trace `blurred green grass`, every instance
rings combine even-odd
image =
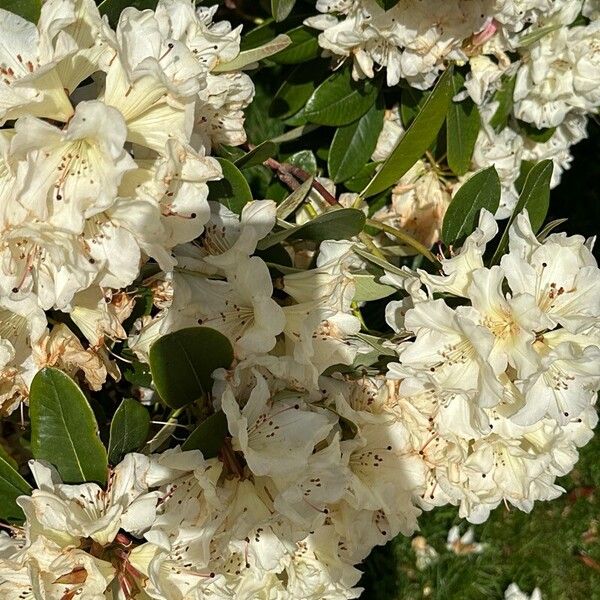
[[[440,600],[500,600],[506,587],[514,581],[529,594],[536,586],[541,589],[544,600],[594,600],[600,598],[600,541],[600,436],[596,436],[581,452],[581,458],[574,471],[557,482],[568,491],[561,498],[550,502],[538,502],[530,514],[499,506],[484,525],[474,526],[476,539],[489,545],[480,555],[457,556],[445,549],[447,532],[454,525],[462,524],[461,532],[465,531],[468,524],[457,517],[457,508],[447,507],[422,515],[420,532],[439,553],[439,561],[422,572],[417,570],[410,539],[400,536],[383,547],[376,548],[363,566],[364,574],[361,585],[366,589],[362,596],[365,600],[418,600],[425,598]]]
[[[600,600],[600,429],[597,435],[580,453],[580,460],[571,474],[558,481],[568,492],[553,502],[538,502],[530,514],[499,507],[485,524],[475,527],[476,540],[487,543],[487,549],[480,555],[457,556],[445,549],[447,532],[453,526],[461,523],[456,508],[449,507],[422,514],[420,533],[440,554],[438,562],[424,571],[417,571],[410,539],[400,536],[385,546],[376,548],[362,566],[364,573],[361,583],[365,590],[361,598],[368,600],[419,600],[425,598],[436,600],[500,600],[509,584],[514,581],[528,594],[536,587],[540,587],[544,600]],[[578,233],[588,237],[597,235],[600,221],[600,127],[593,122],[590,127],[590,137],[575,148],[573,167],[564,174],[562,182],[552,193],[549,219],[569,218],[559,229],[571,234]],[[600,257],[598,243],[594,253]],[[466,530],[467,524],[463,522],[462,531]]]

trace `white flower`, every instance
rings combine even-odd
[[[17,121],[11,147],[12,159],[20,161],[17,177],[17,185],[21,203],[33,217],[74,233],[80,233],[85,220],[108,209],[115,201],[119,184],[125,172],[135,168],[135,162],[123,147],[126,135],[126,128],[123,119],[118,111],[97,101],[81,102],[65,130],[60,130],[39,119],[24,117]]]
[[[31,542],[41,536],[54,541],[61,546],[78,545],[81,539],[91,538],[99,544],[106,545],[114,540],[120,529],[138,538],[152,523],[156,515],[158,492],[149,492],[145,479],[149,466],[149,459],[142,455],[130,454],[111,472],[106,490],[93,483],[74,485],[62,484],[56,471],[44,463],[33,461],[29,463],[38,487],[30,496],[21,496],[18,501],[27,517]]]
[[[600,316],[600,271],[592,254],[581,236],[568,237],[564,234],[552,234],[541,244],[533,233],[526,211],[517,217],[509,233],[509,253],[502,258],[501,264],[513,294],[532,293],[538,306],[545,316],[546,327],[551,329],[559,324],[573,333],[577,333],[589,327],[592,322]]]
[[[77,51],[77,47],[73,39],[61,29],[72,21],[75,14],[67,2],[58,5],[58,10],[53,12],[58,3],[49,2],[42,5],[40,21],[37,27],[19,16],[2,9],[0,13],[0,34],[4,42],[0,51],[0,123],[26,115],[32,115],[54,119],[60,121],[67,121],[73,113],[73,109],[56,69],[61,60]]]
[[[457,555],[481,554],[488,545],[475,542],[474,527],[469,527],[465,533],[461,535],[459,526],[453,526],[449,531],[447,537],[446,548]]]
[[[521,591],[519,587],[516,583],[511,583],[505,591],[504,598],[506,600],[542,600],[542,596],[540,590],[536,587],[530,596]]]
[[[232,435],[234,448],[242,451],[250,469],[257,475],[283,475],[303,469],[316,444],[324,439],[332,428],[333,422],[326,412],[312,409],[300,395],[284,394],[272,398],[265,379],[255,372],[256,385],[244,407],[240,409],[231,388],[226,388],[221,398],[222,407],[227,416],[229,429]]]
[[[575,110],[593,111],[600,102],[599,80],[600,50],[598,43],[598,33],[600,29],[600,22],[592,21],[589,25],[570,28],[562,27],[543,36],[531,49],[528,58],[518,70],[514,94],[516,117],[534,124],[538,128],[556,127],[564,120],[568,113]]]

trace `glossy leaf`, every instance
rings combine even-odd
[[[37,24],[40,14],[42,4],[42,0],[0,0],[0,8],[9,11],[18,15],[29,21]]]
[[[381,163],[377,162],[369,162],[362,167],[356,174],[356,175],[344,182],[344,186],[351,192],[360,192],[366,187],[373,177],[378,167]]]
[[[138,450],[143,446],[147,439],[150,428],[150,417],[146,408],[139,402],[130,398],[125,398],[121,403],[114,414],[110,427],[110,434],[108,450],[109,461],[113,466],[120,462],[125,454]]]
[[[269,141],[265,141],[254,148],[249,152],[237,159],[233,164],[239,169],[244,169],[259,165],[269,158],[274,156],[277,151],[277,145]]]
[[[271,0],[271,12],[274,18],[277,22],[282,21],[287,18],[293,9],[296,2],[296,0]]]
[[[210,416],[197,427],[190,435],[182,445],[182,450],[200,450],[205,458],[211,458],[216,457],[228,432],[227,418],[223,411],[219,411]]]
[[[251,190],[245,178],[236,166],[228,160],[223,158],[217,158],[223,172],[223,178],[217,181],[208,181],[209,201],[217,201],[225,205],[234,213],[240,214],[244,206],[253,199]]]
[[[24,515],[20,507],[17,505],[16,500],[20,495],[29,495],[31,492],[31,487],[27,482],[4,457],[0,456],[0,519],[11,521],[24,521]]]
[[[258,243],[258,248],[263,250],[288,239],[295,239],[299,238],[316,241],[349,239],[362,231],[365,223],[365,216],[361,211],[349,208],[343,209],[333,209],[304,224],[271,234]]]
[[[102,15],[107,15],[110,23],[114,28],[118,22],[121,12],[128,7],[133,7],[139,10],[151,9],[154,10],[159,0],[104,0],[98,6],[99,10]]]
[[[334,135],[329,153],[328,164],[329,175],[335,183],[340,183],[356,175],[369,160],[376,146],[378,138],[383,126],[384,109],[374,104],[359,120],[346,126],[339,128]]]
[[[83,392],[69,376],[56,368],[44,368],[34,376],[30,391],[31,447],[34,458],[48,461],[56,467],[63,481],[70,484],[92,481],[102,484],[106,481],[107,469],[107,454],[98,434],[98,426],[93,412]]]
[[[362,193],[363,197],[369,197],[379,193],[395,184],[415,163],[424,153],[435,139],[444,122],[452,95],[452,69],[448,69],[442,76],[426,101],[418,115],[411,124],[394,149]]]
[[[229,368],[233,359],[233,350],[228,338],[216,330],[205,327],[192,327],[168,334],[160,338],[150,348],[150,366],[155,387],[166,404],[172,408],[179,408],[200,398],[212,390],[212,372],[218,368]]]
[[[451,201],[444,218],[442,230],[442,239],[447,246],[460,241],[473,232],[477,225],[481,209],[485,208],[494,215],[499,205],[501,193],[501,184],[497,173],[494,167],[490,167],[475,174],[463,184]]]
[[[379,91],[377,82],[369,79],[358,81],[353,80],[350,67],[345,67],[335,72],[318,87],[309,99],[303,112],[303,116],[308,121],[324,125],[339,126],[351,123],[364,115],[375,102]]]
[[[402,88],[400,99],[400,104],[399,108],[402,125],[406,128],[408,128],[414,119],[419,113],[431,92],[419,90],[411,87]]]
[[[519,213],[527,208],[533,232],[539,231],[545,220],[549,208],[550,192],[550,187],[554,165],[552,160],[545,160],[536,164],[529,170],[518,201],[505,229],[492,259],[492,263],[498,263],[505,252],[508,245],[510,228]]]
[[[276,63],[290,65],[301,64],[316,58],[320,55],[321,51],[318,42],[318,31],[302,25],[287,32],[287,36],[291,39],[291,44],[271,58]]]
[[[313,176],[317,174],[317,163],[316,158],[312,151],[308,150],[300,150],[287,158],[285,162],[295,166],[305,171]]]
[[[323,61],[315,61],[297,67],[292,71],[287,79],[281,86],[276,93],[269,108],[269,114],[274,117],[285,119],[297,114],[304,107],[314,92],[320,79],[328,70],[327,64]]]
[[[481,125],[481,121],[478,109],[472,99],[468,97],[460,102],[451,101],[446,119],[447,161],[450,168],[456,175],[462,175],[468,172],[471,166],[471,160]],[[452,79],[453,87],[453,96],[459,93],[464,83],[464,77],[456,71]]]

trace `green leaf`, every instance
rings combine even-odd
[[[442,230],[442,239],[447,246],[462,240],[474,231],[477,225],[480,211],[484,208],[494,214],[499,206],[501,191],[501,184],[497,173],[494,167],[490,167],[475,174],[464,183],[451,201],[444,218]]]
[[[301,150],[288,157],[285,161],[286,162],[295,166],[309,173],[313,176],[317,174],[317,165],[316,158],[311,150]]]
[[[556,127],[539,129],[535,127],[529,123],[522,121],[518,120],[517,122],[520,130],[524,133],[524,135],[533,141],[537,143],[544,143],[550,140],[553,136],[556,130]]]
[[[288,47],[291,43],[291,39],[286,34],[280,34],[272,40],[258,47],[242,51],[233,60],[226,63],[219,64],[211,70],[215,73],[238,71],[246,67],[251,67],[256,63],[263,59],[278,53]]]
[[[419,90],[411,87],[402,88],[400,99],[400,116],[404,128],[408,128],[414,119],[419,113],[431,92]]]
[[[9,462],[0,456],[0,519],[11,521],[24,521],[24,515],[20,507],[17,505],[16,500],[20,495],[29,495],[31,492],[31,487],[27,482],[13,467]]]
[[[369,79],[355,82],[352,78],[351,68],[348,66],[337,71],[327,79],[317,88],[309,99],[302,114],[308,121],[324,125],[339,126],[351,123],[364,115],[375,102],[379,91],[378,83]]]
[[[179,408],[200,398],[212,390],[212,372],[218,368],[229,368],[233,359],[233,350],[228,338],[216,330],[205,327],[192,327],[168,334],[158,339],[150,348],[150,366],[155,387],[166,404],[172,408]]]
[[[282,21],[287,18],[293,9],[296,2],[296,0],[271,0],[271,12],[274,18],[277,22]]]
[[[376,146],[379,135],[383,125],[384,109],[374,104],[359,120],[346,126],[339,128],[334,135],[329,153],[328,164],[329,175],[335,183],[340,183],[356,175],[369,160]]]
[[[270,141],[265,141],[255,147],[249,152],[237,159],[233,164],[239,169],[244,169],[259,165],[269,158],[275,155],[277,151],[277,145]]]
[[[516,75],[505,79],[501,88],[494,94],[494,101],[498,103],[498,107],[490,121],[490,124],[496,132],[499,132],[506,127],[509,118],[512,113],[514,101],[513,97],[516,81]]]
[[[31,447],[34,458],[48,461],[56,467],[63,481],[72,484],[93,481],[104,484],[106,480],[107,470],[107,454],[98,434],[98,426],[92,410],[83,392],[69,376],[56,368],[44,368],[34,376],[30,391]]]
[[[98,7],[101,14],[108,16],[111,26],[115,27],[119,20],[120,15],[123,10],[128,7],[133,7],[139,10],[150,9],[154,10],[159,0],[103,0]]]
[[[365,215],[359,210],[348,208],[342,209],[333,209],[306,223],[269,235],[258,243],[258,249],[263,250],[283,241],[301,238],[316,241],[349,239],[361,232],[365,223]]]
[[[219,411],[209,417],[198,426],[190,435],[182,445],[182,450],[200,450],[205,458],[211,458],[216,457],[222,445],[225,438],[228,434],[228,428],[226,415],[223,411]]]
[[[549,208],[550,188],[554,164],[552,160],[545,160],[536,164],[529,170],[521,193],[512,215],[508,222],[492,259],[492,264],[498,263],[507,248],[509,239],[509,231],[518,214],[527,208],[533,232],[539,231],[543,224]]]
[[[382,163],[376,162],[371,162],[366,164],[359,170],[355,176],[344,182],[344,186],[351,192],[358,192],[362,191],[373,177],[377,168]]]
[[[275,95],[269,108],[269,114],[274,117],[285,119],[297,113],[304,107],[315,90],[318,82],[324,73],[328,71],[327,63],[319,60],[299,66],[292,71],[287,79],[281,86]]]
[[[388,285],[382,284],[377,281],[377,277],[369,273],[355,273],[352,277],[355,284],[355,293],[353,299],[354,302],[361,302],[372,301],[388,297],[398,291],[393,287]]]
[[[27,20],[36,24],[39,20],[42,2],[41,0],[0,0],[0,8],[11,12],[18,15]]]
[[[469,97],[459,103],[451,100],[446,120],[447,144],[447,161],[450,168],[456,175],[463,175],[470,169],[472,157],[481,124],[478,108]],[[454,97],[462,89],[464,82],[464,77],[456,71],[452,79]]]
[[[275,63],[289,65],[305,63],[318,57],[321,51],[318,42],[318,32],[303,25],[286,32],[291,41],[291,44],[272,58]]]
[[[301,205],[311,189],[314,178],[311,177],[305,181],[277,206],[277,217],[281,219],[285,219],[297,209]]]
[[[217,181],[208,181],[209,201],[217,201],[223,204],[233,212],[240,215],[244,206],[253,199],[251,190],[245,178],[236,166],[228,160],[223,158],[217,158],[223,172],[223,178]]]
[[[109,461],[113,466],[120,462],[125,454],[135,451],[141,448],[146,441],[150,428],[150,417],[148,412],[140,402],[130,398],[125,398],[121,403],[114,414],[110,427],[110,434],[108,450]]]
[[[415,163],[424,153],[435,139],[444,122],[452,95],[452,69],[450,68],[443,74],[417,116],[411,124],[381,168],[367,186],[362,194],[365,198],[379,193],[395,184]]]

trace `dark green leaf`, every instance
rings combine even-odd
[[[151,374],[148,365],[145,364],[134,358],[126,367],[123,372],[124,379],[135,386],[144,387],[150,387],[152,382]]]
[[[335,183],[342,182],[356,175],[369,160],[376,146],[378,137],[383,125],[384,109],[374,104],[365,115],[355,122],[340,128],[335,132],[329,154],[328,163],[329,175]]]
[[[498,208],[501,194],[501,184],[497,173],[494,167],[490,167],[475,174],[462,185],[450,203],[443,221],[442,238],[446,245],[450,245],[460,241],[473,232],[477,225],[480,211],[484,208],[494,214]]]
[[[249,141],[256,145],[268,140],[270,141],[284,132],[285,126],[281,119],[272,118],[269,114],[269,106],[271,105],[278,82],[274,81],[270,71],[265,70],[264,72],[258,71],[253,77],[253,82],[255,86],[255,95],[252,102],[245,112],[246,118],[244,125]]]
[[[29,21],[37,24],[40,16],[42,1],[40,0],[0,0],[0,8],[9,11],[18,15]]]
[[[282,21],[287,18],[293,9],[295,4],[296,0],[271,0],[271,12],[274,18],[277,22]]]
[[[149,9],[155,10],[158,0],[103,0],[98,7],[102,15],[107,15],[110,23],[114,28],[118,22],[121,12],[126,8],[131,6],[140,10]]]
[[[498,132],[505,128],[513,109],[514,102],[513,98],[516,80],[516,75],[504,80],[502,87],[498,90],[494,96],[494,101],[498,103],[498,107],[491,120],[490,121],[490,125]]]
[[[265,141],[254,148],[249,152],[236,160],[234,164],[239,169],[244,169],[261,164],[266,160],[276,154],[277,150],[277,145],[269,141]]]
[[[114,465],[120,462],[125,454],[135,451],[142,447],[146,441],[150,427],[150,417],[146,408],[136,400],[129,398],[125,398],[121,403],[114,415],[110,427],[110,436],[108,450],[109,462]]]
[[[223,411],[219,411],[209,417],[196,428],[182,445],[182,450],[200,450],[205,458],[211,458],[216,457],[228,432],[227,418]]]
[[[545,160],[536,164],[529,171],[517,204],[505,229],[491,263],[498,263],[505,251],[508,244],[510,228],[519,213],[527,208],[533,232],[536,233],[542,227],[549,208],[550,188],[553,170],[553,160]]]
[[[463,175],[470,169],[472,157],[481,123],[478,106],[468,97],[459,103],[451,100],[446,120],[447,146],[447,162],[452,171],[457,175]],[[459,93],[464,83],[464,77],[456,71],[452,79],[453,85],[453,96]]]
[[[48,461],[56,467],[64,482],[71,484],[92,481],[105,484],[107,471],[107,453],[99,438],[97,423],[92,410],[83,392],[69,376],[55,368],[44,368],[34,377],[30,390],[31,446],[34,458]]]
[[[316,58],[320,55],[320,48],[318,42],[318,31],[302,25],[287,32],[288,37],[292,40],[291,45],[272,57],[273,61],[279,64],[301,64]]]
[[[263,250],[288,239],[295,239],[299,238],[316,241],[349,239],[362,231],[365,223],[365,216],[361,211],[349,208],[343,209],[333,209],[304,224],[269,235],[258,243],[258,248]]]
[[[354,81],[352,77],[351,68],[348,66],[337,71],[322,83],[315,91],[309,99],[303,112],[303,116],[309,121],[320,124],[334,126],[346,125],[358,119],[368,111],[375,102],[379,91],[378,83],[369,79]]]
[[[355,192],[361,192],[368,184],[374,175],[377,168],[381,163],[370,162],[364,165],[355,176],[344,182],[344,186],[350,191]]]
[[[209,190],[209,201],[217,201],[223,204],[233,212],[237,214],[241,214],[242,209],[248,202],[252,201],[252,193],[246,179],[235,165],[226,159],[221,158],[217,158],[223,171],[223,177],[221,180],[208,182]]]
[[[179,408],[200,398],[212,390],[212,372],[218,368],[229,368],[233,359],[233,350],[227,337],[214,329],[203,327],[192,327],[168,334],[160,338],[150,348],[150,366],[155,387],[166,404],[172,408]]]
[[[400,116],[404,128],[408,128],[423,106],[431,92],[419,90],[411,87],[405,87],[407,88],[402,88],[400,100]]]
[[[288,78],[281,86],[275,95],[269,109],[269,114],[273,117],[277,117],[285,119],[294,115],[304,107],[315,90],[318,83],[322,76],[328,69],[327,64],[323,61],[315,61],[310,63],[304,64],[294,69],[290,74]]]
[[[519,120],[518,123],[519,128],[528,138],[537,143],[544,143],[550,140],[556,131],[556,127],[549,128],[539,129],[528,123]]]
[[[423,106],[421,110],[395,148],[363,192],[364,197],[373,196],[393,185],[410,169],[429,147],[436,137],[444,122],[452,95],[452,69],[450,68],[442,76]]]
[[[22,495],[28,495],[32,492],[29,485],[13,467],[9,462],[0,456],[0,519],[11,521],[24,521],[24,515],[21,509],[16,503],[16,499]]]

